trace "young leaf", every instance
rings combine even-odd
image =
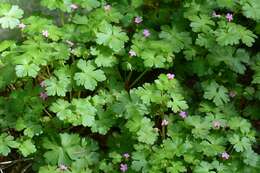
[[[112,25],[104,21],[103,21],[100,26],[98,31],[96,34],[97,38],[96,40],[97,44],[102,45],[109,46],[113,51],[118,52],[124,47],[124,44],[127,40],[128,42],[128,35],[127,37],[126,33],[122,32],[121,28],[116,26],[112,26]]]
[[[0,18],[0,23],[3,29],[4,28],[8,28],[12,29],[16,27],[20,22],[19,19],[22,18],[23,14],[23,10],[21,10],[18,6],[14,5],[8,10],[10,11],[7,11],[2,14],[0,14],[0,16],[2,15],[4,16]],[[1,5],[0,8],[2,8]]]
[[[228,91],[225,87],[220,85],[215,81],[211,81],[211,82],[204,86],[204,95],[203,97],[209,100],[213,100],[214,103],[218,106],[222,105],[228,102],[229,100]]]
[[[17,148],[19,147],[19,143],[14,140],[14,137],[5,133],[2,133],[0,136],[0,155],[7,156],[11,151],[10,147],[11,148]]]
[[[65,67],[64,67],[54,71],[55,76],[53,76],[49,79],[45,80],[44,82],[46,86],[46,90],[48,95],[50,96],[54,96],[56,95],[61,96],[65,96],[67,92],[71,90],[71,80],[70,71]]]
[[[83,60],[79,60],[77,64],[77,67],[83,72],[77,72],[74,77],[78,86],[82,86],[82,84],[85,88],[86,89],[93,91],[96,87],[97,86],[97,82],[101,82],[105,80],[106,80],[106,76],[105,76],[103,71],[99,69],[97,69],[92,65],[90,61],[87,62]]]

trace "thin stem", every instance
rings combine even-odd
[[[132,71],[131,70],[127,77],[126,81],[129,81],[132,75]]]
[[[125,89],[128,91],[130,87],[129,86],[130,79],[132,75],[133,72],[131,70],[130,73],[129,73],[125,82]]]
[[[44,108],[44,112],[50,117],[52,117],[52,115],[45,109],[47,108]]]
[[[14,160],[8,161],[0,162],[0,165],[4,165],[13,163],[22,162],[30,160],[33,160],[33,158],[25,158],[23,159]]]
[[[32,165],[32,163],[28,164],[21,172],[21,173],[25,173]]]
[[[133,87],[148,71],[148,69],[145,70],[145,71],[140,74],[140,76],[138,76],[134,82],[130,85],[129,89]]]
[[[78,98],[82,97],[81,96],[81,91],[79,91],[78,94]]]
[[[50,71],[48,65],[46,67],[48,76],[51,76]]]
[[[162,126],[162,134],[161,132],[162,136],[162,139],[165,139],[165,126]]]
[[[69,94],[69,100],[71,101],[73,96],[72,95],[72,91],[70,91]]]
[[[61,26],[65,25],[64,24],[64,14],[61,10],[60,17],[61,21],[59,22],[61,22]]]

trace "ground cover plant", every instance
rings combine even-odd
[[[43,10],[29,14],[16,4],[0,3],[0,27],[6,30],[16,30],[20,36],[15,39],[7,39],[0,41],[0,172],[79,173],[114,173],[118,172],[141,173],[260,173],[259,145],[260,89],[260,55],[259,51],[260,17],[260,0],[107,0],[39,0],[39,4]]]

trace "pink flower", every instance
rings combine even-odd
[[[45,92],[41,92],[40,94],[40,98],[43,100],[45,100],[49,97],[48,96]]]
[[[236,96],[236,92],[234,91],[230,91],[229,94],[230,97],[233,98]]]
[[[179,114],[180,117],[185,118],[187,117],[187,112],[183,111],[182,110]]]
[[[226,20],[227,18],[228,22],[231,22],[233,19],[233,14],[229,13],[226,14]]]
[[[136,56],[137,56],[136,52],[132,50],[131,51],[130,49],[129,54],[131,57]]]
[[[219,129],[221,125],[222,124],[218,121],[214,121],[213,123],[213,127],[217,129]]]
[[[71,4],[70,7],[73,11],[74,10],[78,9],[78,5],[74,4]]]
[[[43,80],[42,82],[41,80],[40,85],[43,89],[45,86],[46,86]]]
[[[104,6],[105,11],[109,11],[111,9],[111,5],[108,4]]]
[[[131,156],[127,153],[124,153],[123,156],[126,160],[127,159]]]
[[[212,17],[220,18],[222,16],[220,14],[216,14],[215,10],[214,12],[213,10]]]
[[[67,171],[68,169],[68,167],[66,165],[62,164],[60,164],[59,167],[60,171]]]
[[[221,155],[222,159],[226,160],[229,159],[230,155],[226,152],[225,152],[221,153]]]
[[[142,17],[138,16],[134,18],[136,19],[133,21],[137,24],[139,24],[143,21]]]
[[[47,38],[49,35],[48,31],[47,30],[43,30],[42,33],[43,36]]]
[[[21,23],[17,26],[22,30],[27,26],[23,23]]]
[[[163,119],[161,123],[161,126],[167,126],[169,122],[167,120]]]
[[[170,80],[174,79],[175,75],[170,73],[168,73],[167,76],[168,79]]]
[[[150,35],[150,31],[148,29],[144,29],[143,31],[143,35],[146,37],[149,37]]]
[[[121,173],[122,172],[126,172],[128,168],[127,164],[125,164],[121,163],[120,166]]]

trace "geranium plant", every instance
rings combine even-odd
[[[17,30],[21,38],[0,41],[0,88],[1,92],[0,103],[0,172],[7,171],[50,173],[95,173],[102,172],[106,173],[127,172],[158,173],[162,172],[173,173],[191,172],[198,173],[226,173],[230,172],[243,173],[256,173],[260,172],[259,141],[259,134],[260,96],[260,55],[258,51],[260,28],[260,4],[258,0],[160,0],[46,0],[39,0],[43,11],[25,15],[24,10],[16,4],[0,3],[0,24],[3,29]]]

